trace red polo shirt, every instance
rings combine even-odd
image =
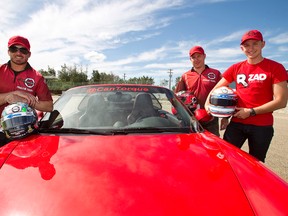
[[[193,92],[196,97],[201,108],[204,108],[204,105],[208,96],[208,95],[221,78],[221,72],[217,70],[206,66],[204,71],[200,74],[193,70],[193,68],[182,75],[180,80],[176,88],[176,92],[178,92],[182,90],[187,90]]]
[[[52,97],[44,78],[40,73],[35,70],[28,64],[24,71],[23,71],[16,73],[11,69],[10,64],[9,62],[0,66],[0,93],[5,93],[17,90],[24,91],[38,97],[39,100],[44,101],[48,101],[52,100]],[[0,114],[1,114],[5,106],[9,105],[8,104],[4,104],[0,106]]]

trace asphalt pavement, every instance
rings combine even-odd
[[[281,177],[288,182],[288,123],[288,114],[287,109],[285,109],[274,112],[274,136],[270,145],[265,163],[265,164],[275,172]]]
[[[275,173],[287,182],[288,182],[288,108],[278,110],[273,113],[274,119],[274,136],[270,145],[265,161],[265,165],[269,168]],[[248,146],[247,142],[243,145],[242,150],[248,152]],[[221,137],[223,137],[223,130],[221,133]]]

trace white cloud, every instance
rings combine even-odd
[[[271,43],[278,44],[287,44],[288,42],[288,32],[284,32],[286,33],[282,33],[276,36],[269,39],[270,44]]]
[[[16,0],[5,0],[5,8],[0,9],[2,26],[7,26],[6,31],[0,32],[0,41],[8,41],[9,37],[17,34],[22,35],[28,38],[31,44],[32,57],[31,58],[32,66],[45,69],[47,65],[58,67],[64,64],[81,63],[81,59],[86,59],[94,61],[104,61],[105,58],[101,51],[134,41],[140,41],[157,36],[159,32],[146,33],[142,35],[129,36],[128,38],[121,38],[124,34],[132,32],[141,32],[147,29],[157,29],[169,25],[169,17],[156,17],[155,12],[174,6],[181,5],[182,1],[176,0],[167,2],[163,0],[152,1],[140,0],[118,1],[97,1],[89,0],[81,1],[75,0],[71,1],[57,0],[51,1],[29,0],[21,3],[21,10],[16,6],[20,3]],[[138,55],[134,61],[153,59],[152,54],[146,53]],[[1,59],[7,58],[6,54],[1,53]],[[6,44],[1,46],[6,49]],[[18,8],[16,12],[14,8]]]
[[[30,40],[32,55],[29,61],[35,69],[45,69],[49,66],[57,70],[64,64],[69,65],[84,65],[88,67],[90,74],[94,69],[103,72],[112,72],[120,76],[124,73],[131,77],[150,74],[154,77],[167,76],[168,69],[173,68],[173,77],[191,68],[191,63],[188,57],[188,52],[192,45],[197,44],[204,46],[207,56],[207,64],[223,68],[228,64],[244,57],[239,47],[240,38],[247,29],[226,31],[214,33],[214,38],[209,39],[201,37],[201,33],[190,35],[191,29],[200,29],[197,22],[189,22],[189,25],[183,25],[183,29],[176,32],[171,27],[176,28],[175,23],[185,22],[195,16],[197,10],[192,9],[202,4],[217,4],[218,0],[173,0],[169,1],[165,0],[61,0],[29,0],[21,1],[21,8],[18,0],[1,0],[2,6],[0,10],[1,17],[0,22],[1,26],[0,35],[0,58],[2,62],[8,60],[7,49],[7,43],[10,36],[18,34],[25,36]],[[287,43],[288,33],[282,33],[268,41],[274,44],[282,44]],[[285,52],[285,46],[278,47],[279,52]]]
[[[95,63],[99,62],[103,62],[106,58],[107,57],[103,54],[98,52],[93,51],[88,53],[85,55],[85,58],[91,62],[97,62]]]

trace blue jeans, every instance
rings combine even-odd
[[[266,155],[270,145],[272,139],[274,134],[274,129],[272,125],[270,126],[259,126],[242,124],[240,123],[230,122],[225,131],[223,139],[227,141],[235,146],[239,148],[241,148],[246,140],[248,138],[249,154],[250,154],[258,159],[263,162],[265,162]]]

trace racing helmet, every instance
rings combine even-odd
[[[198,106],[198,102],[196,96],[190,91],[179,91],[181,92],[177,92],[176,95],[192,112],[196,110]]]
[[[209,103],[210,101],[209,110],[213,116],[218,117],[229,117],[234,114],[237,103],[237,95],[235,91],[231,88],[229,87],[223,86],[212,90],[214,91],[210,94]]]
[[[34,132],[36,128],[38,128],[37,114],[35,110],[28,106],[28,104],[20,102],[18,102],[9,105],[5,107],[2,113],[1,118],[1,123],[2,129],[8,139],[12,140],[17,139],[23,138]]]

